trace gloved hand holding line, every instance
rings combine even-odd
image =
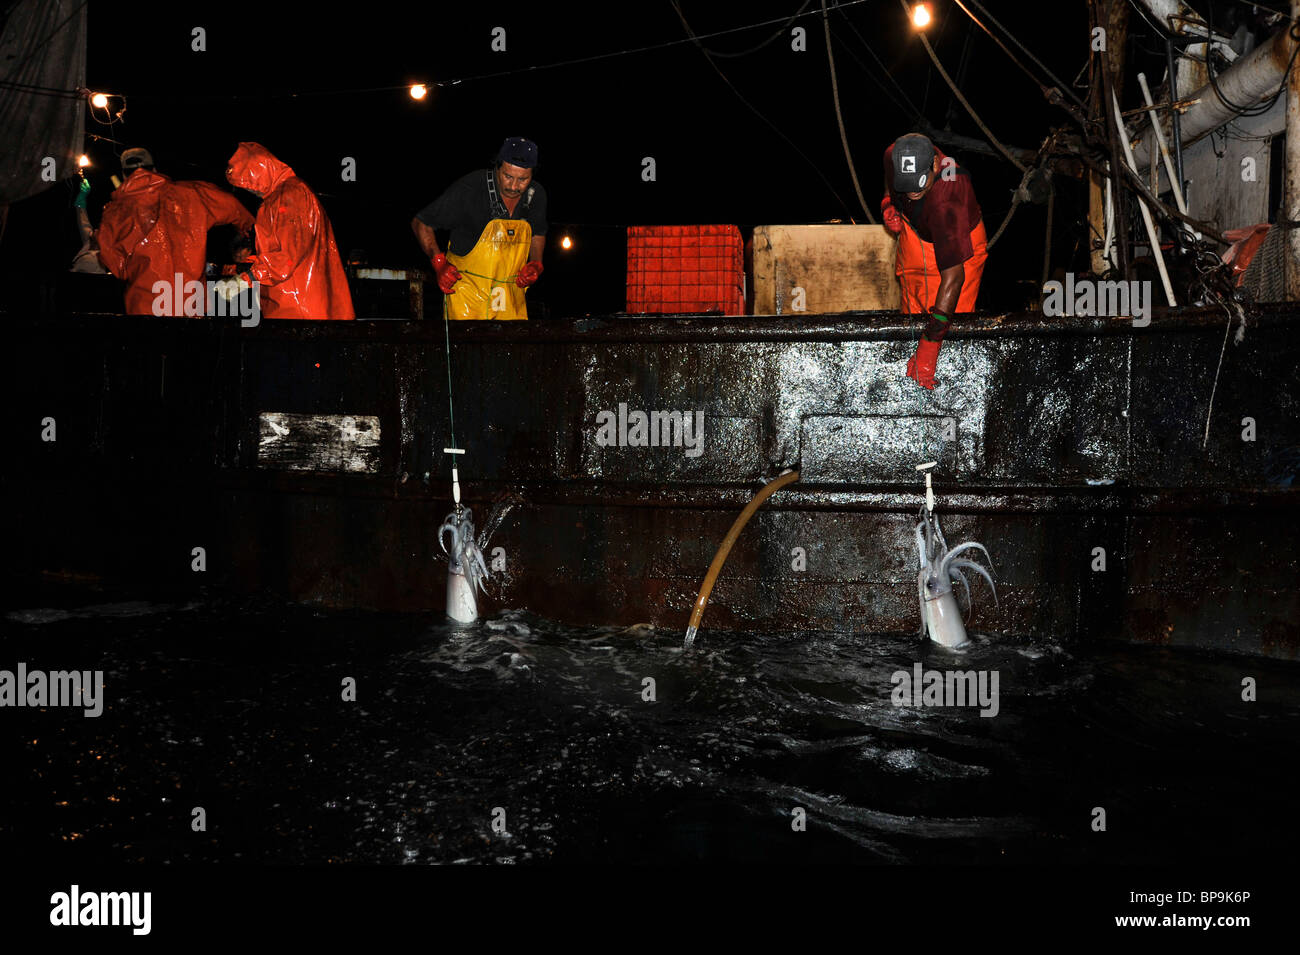
[[[431,258],[431,262],[436,275],[439,287],[444,294],[452,294],[455,283],[461,280],[462,276],[455,266],[449,263],[444,253],[440,252]]]

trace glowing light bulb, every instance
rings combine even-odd
[[[913,8],[912,17],[912,22],[914,27],[918,29],[923,29],[930,25],[932,21],[932,16],[927,5],[923,3],[919,3]]]
[[[572,238],[567,234],[562,237],[560,244],[563,249],[567,250],[572,248],[573,244]]]
[[[418,100],[424,99],[428,92],[426,86],[422,84],[413,84],[409,89],[410,94],[413,99]]]
[[[105,108],[108,104],[108,97],[102,93],[94,93],[91,98],[91,105],[97,108]]]
[[[78,166],[84,168],[89,166],[91,162],[90,158],[85,154],[79,155],[77,160]]]

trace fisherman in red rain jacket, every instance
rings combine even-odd
[[[985,229],[968,173],[939,151],[926,136],[907,133],[887,148],[884,157],[886,193],[881,205],[885,226],[899,238],[895,269],[901,285],[903,311],[910,314],[929,313],[929,320],[905,373],[924,388],[934,390],[936,359],[954,313],[973,311],[987,255]]]
[[[261,285],[261,311],[264,318],[311,319],[355,319],[355,315],[343,266],[328,218],[313,191],[287,166],[258,143],[241,143],[226,167],[228,182],[263,198],[256,217],[256,250],[249,275]]]
[[[96,237],[99,259],[110,272],[127,283],[125,302],[127,314],[152,315],[174,315],[174,302],[182,299],[184,283],[202,281],[205,267],[207,232],[218,225],[233,225],[244,233],[252,227],[254,219],[233,195],[212,184],[199,181],[175,181],[154,171],[154,162],[148,150],[133,147],[122,154],[122,168],[126,180],[106,204]],[[156,282],[165,282],[167,291],[160,295],[154,288]],[[181,289],[173,290],[179,273]]]

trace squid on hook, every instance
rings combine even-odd
[[[918,575],[918,593],[922,615],[921,635],[929,634],[930,638],[944,647],[956,648],[969,641],[953,590],[953,583],[959,583],[965,588],[968,619],[972,604],[969,584],[962,570],[969,570],[977,573],[989,583],[997,606],[996,588],[989,572],[992,568],[990,555],[982,544],[972,541],[964,542],[949,550],[937,517],[926,506],[922,506],[915,532],[920,568]],[[969,559],[959,558],[960,554],[975,550],[981,551],[989,561],[989,569]]]
[[[482,582],[490,575],[477,542],[470,509],[464,508],[448,514],[438,531],[439,542],[449,561],[447,583],[447,616],[460,623],[471,623],[478,620],[476,590],[487,594]],[[451,535],[450,550],[445,540],[447,534]]]

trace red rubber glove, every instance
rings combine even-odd
[[[527,288],[536,282],[540,277],[543,271],[543,266],[541,261],[528,261],[519,271],[516,278],[516,284],[522,288]]]
[[[894,207],[890,196],[886,195],[883,199],[881,205],[881,211],[884,225],[890,233],[896,236],[900,235],[903,230],[903,221],[901,215]]]
[[[450,294],[453,290],[454,284],[461,279],[461,275],[454,265],[449,264],[444,253],[440,253],[431,260],[437,279],[439,287],[444,294]]]
[[[908,363],[906,375],[916,380],[920,386],[929,390],[934,390],[935,384],[934,375],[938,354],[943,342],[933,342],[923,338],[919,341],[917,351]]]

